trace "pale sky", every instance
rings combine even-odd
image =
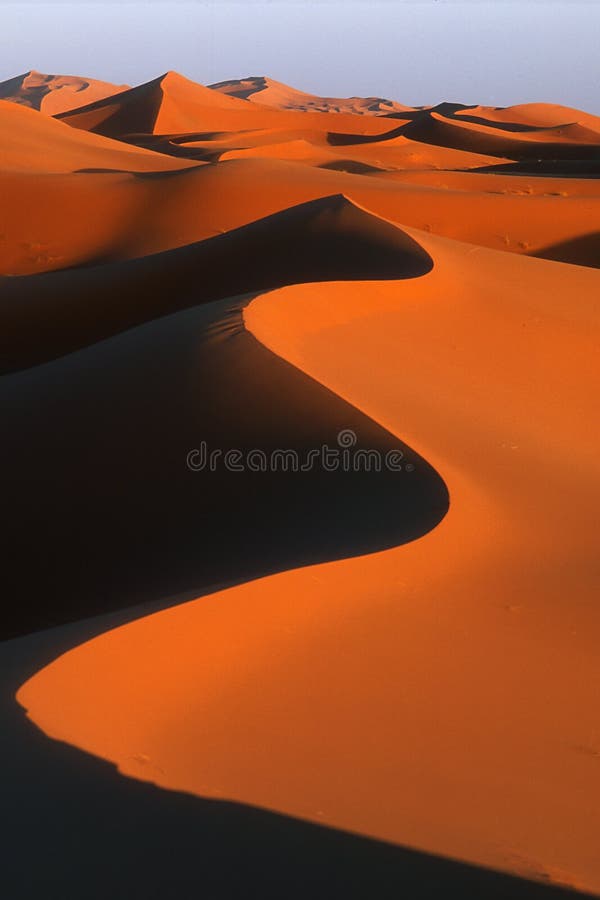
[[[58,3],[51,0],[0,1],[0,81],[33,68],[51,74],[77,74],[120,83],[139,84],[172,68],[203,84],[248,75],[267,75],[306,91],[328,95],[379,95],[417,106],[445,100],[500,105],[544,100],[600,112],[600,0],[420,0],[374,0],[368,3],[357,0],[238,0],[198,0],[191,2],[150,0]]]

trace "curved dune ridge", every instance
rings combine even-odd
[[[447,477],[452,503],[450,515],[428,537],[388,553],[262,579],[121,627],[63,656],[20,689],[19,700],[47,733],[115,761],[123,773],[176,789],[246,802],[420,848],[583,888],[598,889],[595,846],[598,776],[590,737],[596,722],[598,616],[595,607],[595,503],[590,486],[599,482],[595,443],[579,411],[595,404],[592,327],[596,322],[597,273],[581,269],[577,310],[560,298],[561,277],[573,288],[571,273],[552,263],[523,260],[509,291],[501,283],[504,256],[485,250],[470,262],[467,249],[432,238],[425,242],[437,265],[428,276],[366,292],[358,285],[291,287],[253,302],[246,312],[246,326],[266,344],[411,441]],[[554,365],[559,349],[573,360],[567,376]],[[483,378],[473,385],[473,366]]]
[[[1,458],[7,476],[5,590],[11,598],[0,662],[20,672],[17,700],[39,732],[21,728],[13,742],[14,710],[2,722],[14,785],[40,784],[26,816],[47,822],[57,785],[89,799],[83,812],[58,800],[38,873],[10,864],[9,887],[15,899],[59,887],[64,900],[83,896],[64,848],[99,870],[95,896],[107,896],[116,873],[144,894],[237,895],[222,865],[196,853],[168,874],[179,842],[199,844],[201,827],[232,840],[231,866],[261,896],[435,896],[448,889],[465,898],[600,895],[597,835],[600,829],[597,501],[600,463],[594,426],[599,386],[600,131],[593,116],[544,103],[496,109],[451,103],[416,109],[374,98],[324,99],[257,76],[204,87],[173,73],[53,117],[19,103],[0,103],[8,153],[0,163]],[[263,849],[226,832],[226,816],[277,816],[277,832],[311,827],[345,846],[350,885],[329,868],[325,849],[316,863],[308,850],[296,886],[278,882]],[[116,820],[125,860],[108,838],[94,851],[95,823]],[[355,869],[358,835],[390,853]],[[173,857],[157,852],[139,817],[161,835],[167,821]],[[343,462],[300,467],[312,451],[333,450]],[[351,450],[399,465],[353,466]],[[254,452],[278,463],[253,469]]]
[[[211,237],[303,202],[340,193],[387,219],[452,238],[521,255],[533,255],[598,267],[600,181],[592,179],[527,178],[515,175],[413,170],[379,176],[299,165],[291,160],[265,159],[232,159],[217,165],[192,166],[169,177],[154,177],[151,173],[91,172],[43,177],[34,173],[0,173],[3,201],[0,218],[4,238],[0,244],[0,271],[6,275],[22,275],[79,265],[113,262],[167,250]],[[175,162],[154,152],[135,161],[158,168],[156,159]]]
[[[419,244],[391,224],[359,208],[341,195],[311,201],[206,241],[140,259],[98,267],[0,280],[0,312],[3,372],[9,372],[50,360],[139,324],[186,307],[295,282],[414,277],[429,271],[433,262]],[[172,285],[178,285],[174,296]]]

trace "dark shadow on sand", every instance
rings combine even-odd
[[[196,307],[146,324],[58,360],[0,379],[4,431],[0,459],[7,482],[3,498],[4,519],[10,523],[3,574],[5,605],[1,635],[5,637],[184,592],[200,594],[214,583],[242,581],[289,568],[383,549],[417,538],[435,526],[448,509],[448,492],[440,476],[421,458],[375,422],[272,353],[243,328],[239,299]],[[249,450],[294,450],[301,464],[325,444],[338,450],[337,434],[345,428],[356,433],[357,447],[383,454],[399,448],[415,471],[328,471],[320,464],[307,471],[258,471],[228,471],[221,457],[214,470],[190,471],[185,461],[190,450],[241,451],[244,461]]]
[[[539,159],[510,163],[485,166],[474,169],[468,169],[458,170],[473,173],[500,174],[533,177],[552,177],[585,179],[600,178],[600,159],[595,160],[583,159],[562,159],[558,160]]]
[[[328,281],[404,279],[424,275],[433,268],[433,260],[421,246],[398,227],[361,208],[339,193],[300,204],[214,237],[171,250],[125,261],[24,276],[0,278],[0,372],[7,373],[48,361],[138,325],[185,308],[243,294],[265,291],[291,284]]]
[[[3,628],[5,636],[72,620],[71,624],[0,644],[0,761],[3,821],[1,889],[9,900],[190,900],[380,898],[433,898],[455,894],[465,900],[541,900],[577,895],[232,802],[213,801],[161,789],[120,776],[113,765],[41,734],[17,705],[14,694],[27,678],[68,649],[112,627],[197,595],[271,572],[390,547],[419,537],[439,522],[448,508],[448,492],[441,477],[421,458],[375,422],[267,350],[242,328],[241,310],[248,297],[199,305],[152,321],[53,361],[0,379],[4,431],[1,452],[6,487],[2,512],[10,529],[5,547]],[[383,452],[401,448],[414,471],[269,473],[189,471],[186,453],[205,439],[211,449],[292,448],[302,454],[325,443],[335,448],[340,429],[355,431],[358,446]]]
[[[0,669],[3,688],[0,703],[3,834],[1,885],[6,900],[252,900],[375,900],[425,900],[455,896],[465,900],[574,900],[582,894],[524,880],[236,803],[210,800],[165,790],[121,776],[113,765],[69,746],[46,738],[25,716],[14,700],[14,692],[27,677],[64,649],[118,623],[131,612],[36,634],[0,645]]]
[[[231,802],[215,801],[164,790],[120,776],[113,765],[43,735],[25,716],[14,696],[23,681],[64,651],[107,629],[221,586],[272,571],[383,548],[416,538],[435,525],[448,509],[448,494],[442,479],[429,465],[374,422],[263,347],[241,325],[239,299],[189,309],[146,324],[55,361],[1,379],[0,396],[4,411],[3,468],[7,483],[3,512],[10,529],[4,574],[4,626],[15,632],[99,613],[104,614],[0,644],[0,711],[3,832],[2,890],[9,900],[239,900],[312,900],[459,897],[463,900],[551,900],[579,895]],[[215,447],[310,449],[325,442],[334,446],[340,428],[355,430],[360,446],[382,450],[401,446],[415,469],[412,473],[281,473],[277,475],[189,472],[184,458],[203,438]]]
[[[533,256],[539,258],[564,262],[577,265],[595,268],[600,268],[600,230],[592,233],[579,236],[575,238],[548,246],[536,251]]]

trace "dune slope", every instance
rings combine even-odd
[[[206,241],[140,259],[92,268],[0,279],[0,310],[3,373],[44,362],[175,310],[251,291],[276,287],[295,282],[341,279],[414,277],[428,271],[433,262],[420,245],[391,224],[357,207],[341,195],[311,201]]]
[[[0,101],[0,125],[3,137],[2,155],[0,167],[3,172],[29,172],[49,174],[84,171],[88,169],[97,169],[106,171],[149,172],[174,170],[192,166],[191,162],[184,160],[178,161],[152,151],[110,140],[104,137],[72,129],[56,119],[47,117],[38,111],[6,101]]]
[[[246,78],[229,80],[209,85],[211,89],[227,95],[278,108],[304,111],[341,112],[363,115],[379,115],[405,111],[411,108],[397,102],[377,97],[362,98],[358,97],[343,98],[321,97],[305,92],[264,76],[250,76]]]
[[[365,117],[352,114],[329,115],[321,112],[302,112],[258,106],[238,97],[216,91],[188,79],[176,72],[168,72],[158,78],[129,90],[114,98],[107,98],[61,115],[61,119],[74,127],[113,137],[121,137],[138,133],[155,134],[175,134],[192,132],[231,131],[247,128],[284,127],[308,127],[319,124],[325,128],[334,122],[341,132],[357,130],[361,133],[378,134],[385,130],[386,122],[373,117]]]
[[[216,236],[297,204],[338,193],[388,219],[437,234],[517,254],[536,255],[589,266],[599,265],[600,180],[580,178],[559,179],[498,174],[413,170],[374,176],[300,165],[283,159],[235,159],[215,165],[195,165],[180,161],[188,169],[176,170],[172,176],[110,171],[68,173],[48,175],[31,172],[0,172],[3,203],[0,213],[0,272],[5,275],[22,275],[81,265],[95,265],[156,253]],[[154,166],[168,158],[154,153],[139,161]]]
[[[18,697],[45,731],[115,761],[123,773],[205,796],[227,797],[424,849],[584,889],[600,889],[593,822],[600,785],[590,736],[596,726],[598,613],[594,605],[595,540],[592,526],[596,513],[591,486],[598,484],[597,448],[580,410],[593,406],[597,385],[592,326],[597,327],[597,272],[537,261],[514,261],[512,282],[500,278],[505,255],[418,235],[436,262],[430,274],[398,284],[293,286],[255,300],[245,314],[246,324],[264,343],[412,443],[446,475],[452,500],[449,515],[428,536],[392,551],[262,579],[147,618],[104,635],[59,659],[23,687]],[[578,305],[561,300],[560,281],[572,286],[577,279]],[[574,360],[567,374],[554,366],[557,351]],[[110,659],[110,680],[99,684],[94,674]],[[134,659],[137,677],[125,677]]]
[[[7,100],[33,108],[52,116],[62,113],[87,103],[94,102],[128,89],[129,85],[115,85],[107,82],[84,78],[78,76],[48,75],[33,70],[0,83],[0,99]]]
[[[5,520],[4,617],[0,666],[7,676],[0,697],[0,766],[6,786],[11,899],[50,893],[66,900],[104,897],[125,886],[128,896],[308,896],[513,897],[599,895],[600,759],[597,499],[600,479],[596,410],[599,391],[600,132],[596,117],[544,103],[499,109],[453,103],[385,111],[378,102],[312,97],[265,78],[205,87],[172,73],[53,117],[25,104],[44,97],[42,85],[19,86],[25,103],[0,101],[4,156],[0,163],[0,391]]]

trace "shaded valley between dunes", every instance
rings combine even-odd
[[[414,539],[436,525],[448,508],[448,495],[441,477],[422,459],[369,418],[265,349],[243,327],[239,299],[193,308],[140,327],[43,366],[3,378],[0,389],[6,433],[1,460],[8,478],[4,502],[12,520],[3,575],[5,589],[15,600],[2,624],[5,637],[137,603],[185,593],[193,596],[212,586],[347,555],[369,552]],[[310,468],[310,453],[325,446],[341,452],[338,435],[346,430],[356,435],[358,448],[381,455],[398,450],[415,471],[361,470],[324,469],[320,456]],[[253,449],[266,456],[269,471],[252,471],[244,460]],[[220,450],[215,468],[199,461],[203,442],[206,456]],[[223,460],[228,449],[241,453],[233,469],[227,469]],[[298,459],[298,472],[285,457],[291,453]],[[271,467],[270,458],[278,450],[283,456]],[[190,452],[197,470],[187,467]],[[27,565],[34,552],[36,565]]]

